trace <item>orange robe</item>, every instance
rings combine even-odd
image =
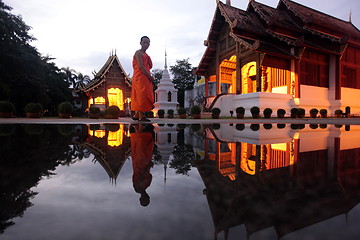
[[[133,184],[135,191],[139,193],[143,191],[150,186],[152,180],[152,176],[150,172],[154,143],[154,140],[151,132],[141,132],[139,133],[131,133],[131,149],[133,172]]]
[[[131,102],[131,111],[138,111],[147,112],[153,109],[154,100],[153,87],[152,83],[147,77],[141,70],[135,56],[134,56],[133,60],[133,64],[134,74],[132,81]],[[150,57],[145,53],[142,57],[143,65],[149,72],[152,67],[152,62]]]

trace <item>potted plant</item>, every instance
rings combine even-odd
[[[258,131],[260,127],[260,125],[258,124],[251,124],[250,127],[251,130],[254,131]]]
[[[11,102],[7,101],[0,101],[0,117],[4,118],[8,118],[12,117],[14,110],[15,112],[15,108],[14,106]]]
[[[259,107],[254,106],[250,109],[251,115],[252,113],[252,118],[257,119],[255,118],[259,118],[260,111]]]
[[[212,118],[214,119],[218,119],[220,115],[221,111],[220,109],[215,107],[216,108],[214,108],[211,110],[212,114]]]
[[[159,109],[157,113],[158,117],[160,118],[164,118],[165,112],[165,110],[163,109]]]
[[[327,110],[325,109],[320,109],[320,111],[319,111],[322,118],[326,118],[327,116]]]
[[[58,109],[58,113],[60,118],[70,118],[71,114],[73,110],[73,107],[71,103],[69,102],[63,102],[59,104]]]
[[[306,112],[304,108],[299,108],[298,111],[298,117],[300,118],[304,118],[305,116],[305,112]]]
[[[178,114],[181,119],[183,119],[187,118],[186,109],[184,108],[179,108],[178,110]]]
[[[273,112],[271,108],[265,108],[263,111],[264,117],[266,118],[270,118],[272,113]]]
[[[336,109],[338,110],[335,110],[335,117],[337,118],[341,118],[343,113],[344,112],[340,109]]]
[[[100,117],[100,108],[96,106],[92,105],[89,109],[89,112],[88,117],[91,119],[99,119]]]
[[[105,110],[105,118],[108,119],[118,119],[120,115],[121,112],[118,106],[114,105],[112,105],[108,107]]]
[[[190,112],[193,118],[196,119],[200,119],[201,117],[201,109],[199,105],[195,105],[190,108]]]
[[[312,118],[316,118],[319,111],[315,108],[311,108],[313,109],[310,109],[309,114],[310,112],[310,117]]]
[[[292,108],[291,111],[291,116],[290,114],[291,118],[297,118],[298,114],[298,108]]]
[[[239,119],[243,119],[244,117],[245,112],[245,108],[243,107],[237,107],[236,110],[237,118]]]
[[[278,109],[277,112],[277,117],[280,118],[284,118],[286,113],[287,112],[283,109]]]
[[[41,104],[39,103],[35,103],[31,102],[31,103],[26,104],[25,109],[24,108],[26,117],[31,118],[40,118],[42,115],[43,108]]]
[[[167,112],[168,115],[166,116],[169,118],[174,118],[174,110],[172,109],[168,109]]]

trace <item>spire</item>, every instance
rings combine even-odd
[[[350,8],[349,18],[349,22],[352,23],[352,12]]]
[[[166,47],[165,49],[165,64],[164,68],[167,69],[167,56]]]
[[[226,5],[232,6],[231,5],[231,0],[226,0]]]

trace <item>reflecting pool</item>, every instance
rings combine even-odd
[[[360,239],[360,233],[360,126],[351,125],[255,124],[212,124],[204,125],[162,124],[132,125],[116,124],[80,125],[0,124],[0,239],[209,239]]]

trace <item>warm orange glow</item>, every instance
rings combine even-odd
[[[221,83],[225,83],[230,85],[228,91],[228,93],[235,93],[236,91],[236,56],[231,56],[229,60],[226,59],[221,62],[220,67],[220,81]]]
[[[90,136],[94,136],[98,138],[102,138],[105,137],[106,133],[105,130],[94,130],[94,131],[89,129],[89,134]]]
[[[216,82],[216,75],[213,75],[209,77],[209,81],[212,82]]]
[[[119,129],[118,131],[114,132],[109,131],[108,136],[108,145],[112,147],[116,147],[121,145],[123,142],[124,129],[124,125],[122,124],[120,124]]]
[[[89,98],[88,103],[88,109],[93,103],[94,105],[94,101],[93,98]]]
[[[242,93],[244,94],[249,93],[256,92],[256,62],[249,62],[243,66],[241,70],[242,72]]]
[[[108,96],[109,106],[110,106],[114,105],[119,107],[120,110],[124,110],[124,106],[123,93],[121,89],[117,88],[111,88],[109,89],[108,90]]]
[[[94,100],[94,104],[105,104],[105,98],[101,97],[96,97]]]
[[[255,159],[256,155],[256,145],[252,144],[245,143],[241,143],[241,148],[242,150],[240,162],[240,168],[246,173],[250,175],[255,175],[256,171],[256,163]]]

